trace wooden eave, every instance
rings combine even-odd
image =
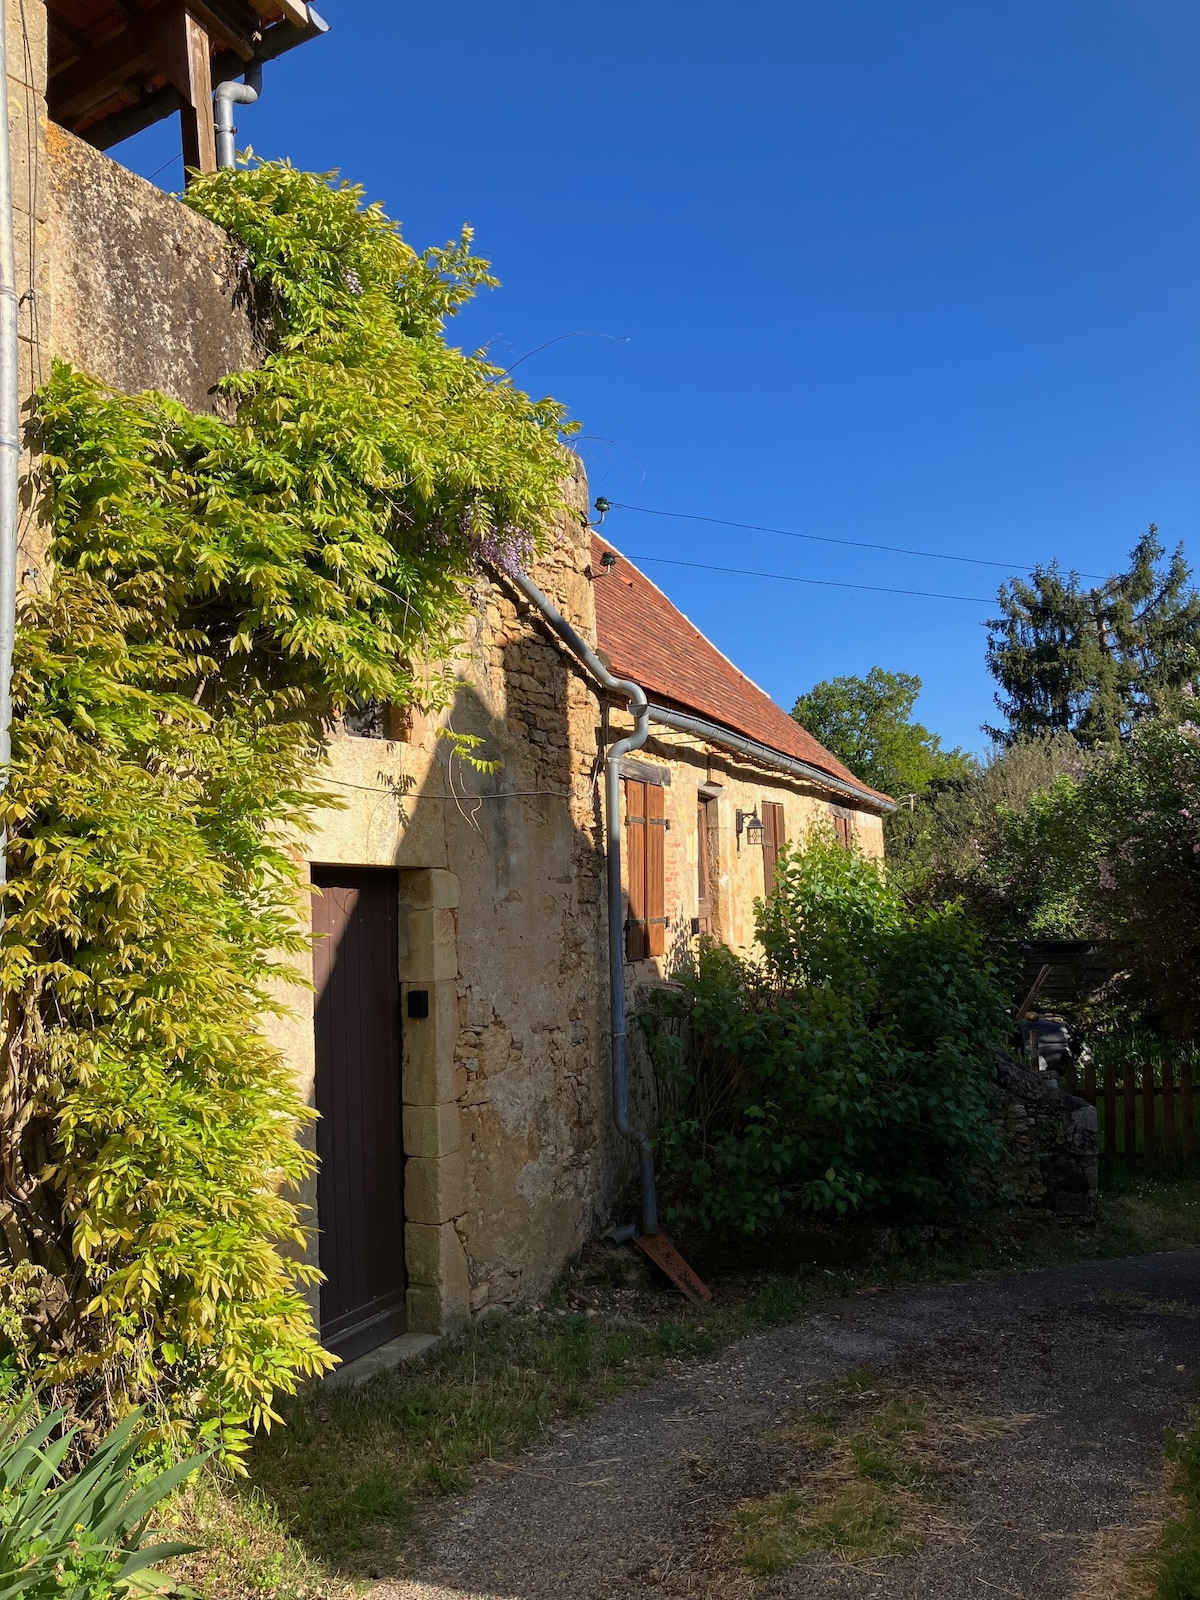
[[[103,149],[178,108],[182,115],[185,165],[205,172],[215,166],[211,98],[214,84],[241,73],[251,60],[267,60],[319,33],[300,0],[48,0],[48,111],[51,119]]]

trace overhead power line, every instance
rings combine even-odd
[[[787,530],[698,514],[662,510],[609,500],[608,505],[613,509],[623,509],[642,514],[681,520],[689,520],[747,531],[761,532],[795,539],[925,558],[998,568],[1009,571],[1031,571],[1037,563],[1012,562],[935,552]],[[1101,579],[1107,575],[1080,572],[1079,577]]]
[[[731,575],[744,576],[800,584],[924,598],[931,598],[992,606],[996,605],[993,598],[964,596],[938,592],[916,591],[906,589],[826,580],[732,568],[652,556],[628,555],[629,562],[664,564]]]

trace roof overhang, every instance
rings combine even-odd
[[[48,112],[51,119],[103,150],[176,112],[181,112],[185,166],[205,172],[215,167],[215,142],[212,129],[212,91],[216,84],[241,75],[252,61],[268,61],[328,30],[318,13],[302,0],[48,0]]]
[[[897,810],[897,801],[871,790],[846,781],[813,764],[785,754],[711,720],[651,702],[649,706],[650,721],[696,737],[732,753],[738,754],[760,765],[819,786],[852,801],[856,806],[887,815]]]

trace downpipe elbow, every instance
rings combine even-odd
[[[236,133],[233,116],[233,104],[256,104],[262,90],[262,63],[252,62],[245,68],[244,81],[228,80],[218,85],[213,95],[217,169],[231,169],[236,163],[235,139]]]

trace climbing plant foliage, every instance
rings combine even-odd
[[[271,1396],[326,1366],[305,1308],[304,1219],[293,1197],[311,1165],[296,1132],[308,1114],[262,1024],[300,949],[294,847],[320,795],[320,752],[331,718],[364,700],[436,703],[447,687],[441,670],[466,610],[465,586],[481,560],[518,560],[543,538],[560,506],[565,416],[553,401],[532,402],[491,365],[448,344],[444,322],[491,278],[469,240],[418,255],[359,189],[268,162],[197,181],[185,201],[230,232],[262,362],[222,384],[225,416],[196,415],[160,394],[121,397],[59,363],[37,402],[52,576],[23,603],[17,662],[15,756],[3,812],[12,837],[0,982],[9,1027],[0,1103],[2,1330],[23,1365],[87,1406],[148,1400],[236,1454],[248,1428],[271,1418]]]

